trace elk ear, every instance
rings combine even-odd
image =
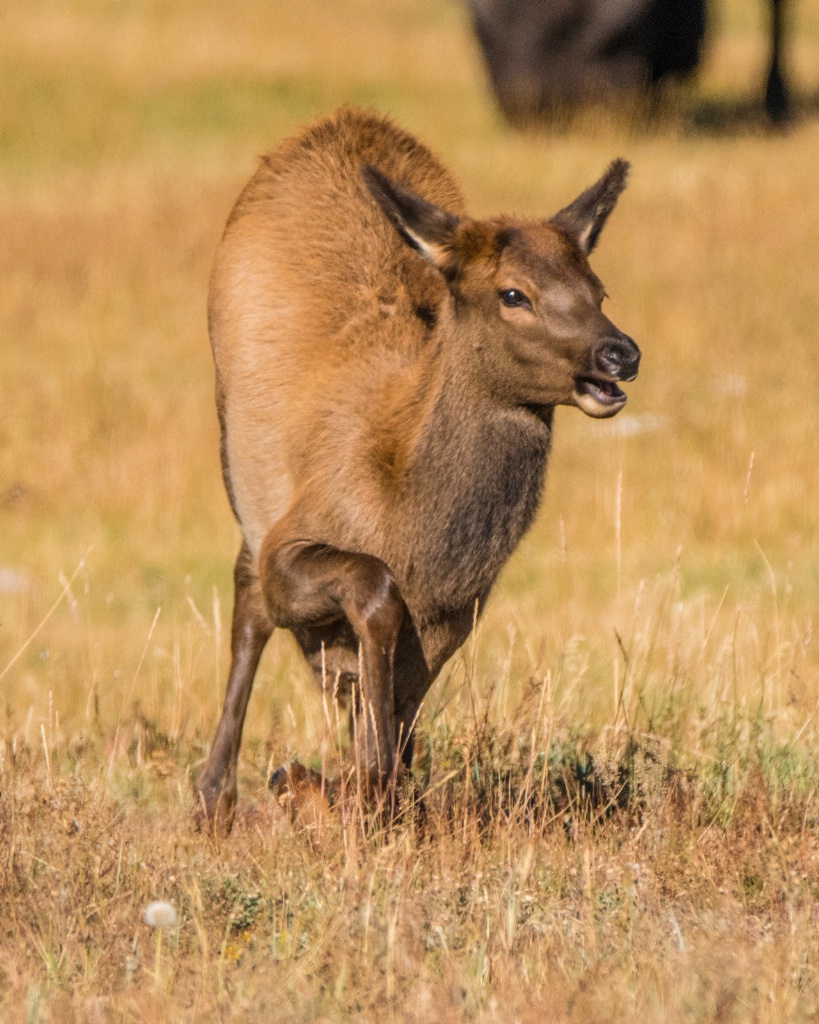
[[[449,248],[459,222],[457,217],[408,190],[401,189],[374,167],[367,165],[362,170],[363,180],[378,205],[406,243],[421,254],[431,264],[442,272],[446,264]]]
[[[576,199],[552,218],[552,222],[572,237],[587,256],[592,252],[609,215],[614,208],[620,195],[626,187],[630,164],[625,159],[616,159],[597,183],[586,190]]]

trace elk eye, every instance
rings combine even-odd
[[[499,292],[500,298],[503,304],[508,307],[518,307],[531,308],[531,303],[527,296],[521,291],[517,289],[506,289]]]

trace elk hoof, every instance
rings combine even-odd
[[[277,769],[270,778],[269,787],[276,803],[292,824],[307,829],[318,830],[331,809],[331,785],[321,774],[303,766],[296,761],[287,766]]]
[[[235,787],[231,788],[222,783],[214,784],[203,782],[196,787],[197,801],[193,809],[193,818],[196,829],[214,834],[228,834],[232,827],[236,810],[237,794]]]

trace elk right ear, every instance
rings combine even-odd
[[[459,222],[457,217],[410,191],[400,188],[370,164],[362,168],[362,178],[375,201],[406,243],[421,254],[426,260],[442,272],[448,261],[449,249]]]

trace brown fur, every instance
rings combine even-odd
[[[599,183],[550,221],[468,219],[459,187],[429,150],[384,118],[347,109],[286,142],[264,159],[233,210],[213,270],[209,309],[226,486],[245,538],[235,577],[234,657],[222,721],[200,786],[206,818],[230,821],[235,801],[235,766],[250,687],[261,650],[274,626],[290,627],[318,675],[353,688],[359,756],[372,790],[382,792],[400,753],[409,764],[411,733],[422,698],[444,662],[468,636],[474,614],[535,514],[542,490],[555,404],[579,404],[596,416],[618,411],[578,394],[587,388],[578,380],[612,381],[635,374],[639,351],[600,311],[604,290],[585,259],[625,183],[626,164],[616,162]],[[527,293],[530,309],[511,307],[498,294],[513,288]]]

